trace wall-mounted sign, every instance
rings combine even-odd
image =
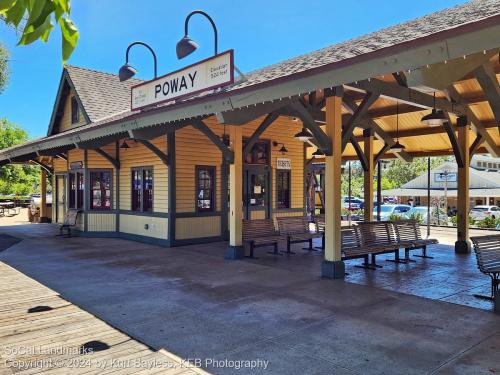
[[[434,181],[437,182],[456,182],[457,180],[457,173],[453,172],[435,172],[434,175]]]
[[[290,170],[291,168],[291,160],[288,158],[277,158],[277,162],[276,167],[277,169],[281,169]]]
[[[70,163],[70,169],[73,170],[79,169],[83,169],[83,162],[81,161],[74,161]]]
[[[212,89],[226,86],[234,83],[234,74],[233,51],[232,49],[200,62],[150,81],[142,83],[136,86],[132,87],[131,98],[131,107],[133,110],[158,103],[170,101]]]

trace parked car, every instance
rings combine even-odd
[[[380,217],[381,221],[388,221],[391,215],[399,215],[403,217],[405,213],[409,211],[412,207],[408,205],[406,205],[384,204],[386,205],[381,205],[381,213]],[[373,214],[375,218],[377,214],[377,208],[375,207],[373,211]]]
[[[360,206],[363,202],[363,200],[359,198],[353,197],[348,197],[346,196],[342,198],[342,208],[349,209],[349,202],[350,204],[350,209],[353,210],[357,210],[361,208]]]
[[[476,220],[480,221],[487,217],[492,217],[493,219],[500,218],[500,209],[498,206],[486,205],[479,205],[477,206],[476,206],[470,210],[470,216]]]
[[[430,206],[430,224],[435,225],[448,225],[450,220],[447,214],[443,210]],[[405,217],[409,219],[414,217],[416,215],[420,215],[423,221],[421,222],[426,225],[428,221],[428,210],[427,206],[416,206],[411,208],[408,212],[405,213]]]

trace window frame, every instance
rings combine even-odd
[[[131,185],[130,188],[130,211],[134,212],[147,213],[153,213],[154,211],[154,166],[145,166],[143,167],[131,167],[130,180]],[[150,170],[152,178],[151,201],[151,210],[144,210],[145,185],[144,172]],[[141,176],[141,180],[140,197],[139,209],[133,209],[133,202],[132,195],[133,197],[134,186],[133,182],[134,172],[138,172]]]
[[[80,122],[80,108],[78,101],[75,96],[72,96],[71,99],[71,124],[76,124]]]
[[[75,170],[69,170],[67,173],[67,207],[71,209],[85,210],[85,204],[86,178],[84,169],[77,169]],[[79,190],[78,175],[81,175],[83,180],[83,189],[81,189],[82,193],[82,198],[81,207],[78,207],[78,194]],[[74,201],[72,206],[71,202],[72,191],[71,186],[71,175],[73,175],[75,179],[75,189],[73,193]]]
[[[204,214],[205,213],[211,213],[216,212],[217,208],[216,196],[217,172],[217,167],[210,165],[195,165],[195,209],[196,213]],[[212,175],[211,188],[212,193],[211,194],[211,199],[210,199],[212,203],[210,208],[207,209],[198,207],[199,195],[199,174],[200,170],[207,170],[211,171]]]
[[[292,175],[291,170],[285,169],[276,169],[275,181],[276,197],[276,202],[275,206],[277,210],[280,210],[291,209],[292,204],[291,199],[291,177]],[[279,207],[279,195],[280,191],[279,186],[278,187],[279,177],[278,179],[279,174],[288,174],[288,207]]]
[[[88,209],[92,211],[103,211],[107,212],[113,210],[114,205],[113,201],[114,197],[113,191],[114,187],[113,183],[114,177],[113,173],[113,169],[102,168],[100,169],[87,169],[88,175],[88,185],[85,185],[86,188],[88,186]],[[92,187],[92,173],[106,173],[110,172],[110,188],[109,186],[110,194],[110,204],[109,208],[103,208],[101,207],[97,208],[93,208],[93,196],[92,194],[94,190]]]

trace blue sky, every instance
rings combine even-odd
[[[158,55],[160,75],[209,56],[213,50],[213,38],[210,24],[200,16],[194,16],[190,23],[190,36],[202,46],[193,55],[179,62],[175,55],[175,44],[182,35],[185,16],[193,9],[203,9],[213,17],[219,29],[219,51],[235,49],[235,63],[242,71],[248,71],[308,52],[348,39],[464,2],[455,0],[384,1],[356,0],[347,1],[329,0],[310,2],[301,0],[273,1],[268,0],[198,1],[185,0],[181,1],[149,0],[140,2],[129,0],[72,0],[72,17],[80,31],[80,39],[77,48],[69,60],[69,64],[110,72],[117,72],[124,61],[124,52],[130,41],[141,40],[150,43]],[[6,118],[24,127],[32,137],[38,137],[46,134],[62,69],[60,57],[60,34],[55,28],[48,43],[38,42],[26,47],[17,47],[15,32],[0,22],[0,39],[11,51],[11,77],[8,87],[0,96],[0,118]],[[135,47],[131,52],[131,62],[139,71],[139,78],[149,79],[153,76],[152,63],[149,53],[140,47]]]

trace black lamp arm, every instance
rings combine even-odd
[[[141,41],[137,41],[132,43],[127,47],[126,52],[126,64],[128,64],[129,60],[129,52],[131,48],[132,47],[136,45],[141,45],[147,48],[151,53],[153,57],[154,63],[154,77],[157,78],[157,59],[156,55],[154,51],[147,43]]]
[[[214,54],[217,55],[218,51],[218,32],[215,23],[211,17],[205,12],[201,10],[194,10],[186,17],[185,24],[185,36],[189,35],[188,34],[188,27],[189,21],[192,16],[196,14],[200,14],[204,16],[208,19],[212,26],[214,31]]]

